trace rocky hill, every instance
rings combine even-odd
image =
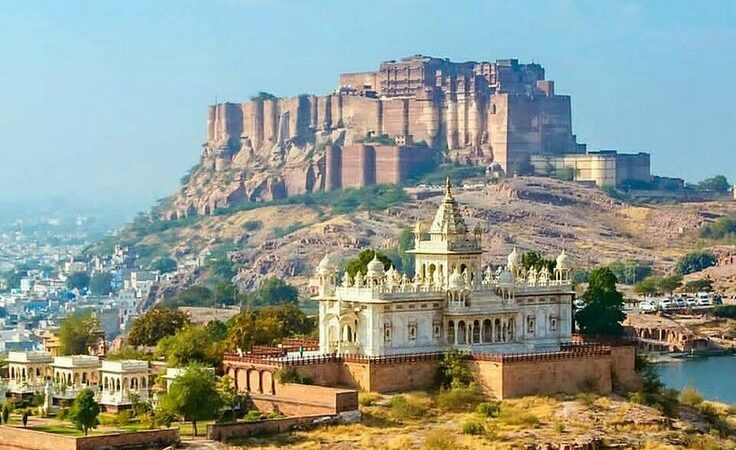
[[[485,263],[501,265],[515,244],[521,250],[537,250],[551,258],[565,248],[577,268],[584,268],[616,261],[635,260],[653,264],[656,269],[666,270],[673,265],[678,257],[693,249],[698,242],[697,230],[704,224],[726,214],[736,214],[736,203],[720,202],[633,206],[612,198],[601,190],[576,183],[543,178],[518,177],[479,189],[456,189],[455,195],[470,227],[478,223],[484,229]],[[307,197],[298,203],[265,205],[247,210],[225,210],[217,215],[191,217],[173,221],[156,222],[145,227],[130,226],[115,238],[124,243],[146,249],[147,255],[169,255],[181,262],[211,253],[227,254],[237,269],[236,282],[244,288],[254,287],[265,276],[280,276],[303,288],[321,258],[328,253],[345,260],[365,248],[396,249],[401,230],[410,230],[418,220],[430,222],[442,197],[438,195],[422,200],[395,201],[386,209],[339,211],[323,202],[310,202]],[[208,273],[200,268],[179,276],[171,286],[201,281]]]

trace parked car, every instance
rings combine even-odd
[[[652,312],[656,311],[657,307],[657,306],[654,300],[643,300],[639,305],[639,307],[640,311],[645,312]]]
[[[688,307],[693,307],[698,305],[698,302],[696,298],[687,298],[686,301]]]
[[[677,307],[679,308],[683,308],[687,306],[687,302],[681,297],[676,297],[674,300]]]
[[[671,298],[663,298],[665,299],[661,299],[659,303],[659,307],[661,310],[665,310],[672,309],[676,306],[674,300]]]

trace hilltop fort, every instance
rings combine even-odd
[[[209,107],[207,117],[207,137],[200,162],[169,209],[169,217],[213,213],[215,209],[243,201],[271,200],[302,193],[381,183],[405,183],[431,170],[443,160],[484,167],[495,176],[536,173],[572,167],[577,179],[592,181],[599,185],[615,185],[625,181],[650,181],[649,154],[624,155],[613,152],[587,153],[585,145],[578,143],[572,129],[570,96],[556,94],[554,82],[545,78],[545,69],[537,63],[524,64],[515,59],[498,60],[494,62],[453,62],[446,59],[417,55],[381,63],[377,71],[341,74],[335,92],[325,95],[302,95],[291,98],[278,98],[265,92],[243,103],[219,103]]]

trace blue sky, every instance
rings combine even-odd
[[[206,105],[218,100],[241,101],[260,90],[282,95],[328,92],[335,87],[339,72],[375,69],[380,61],[419,53],[461,60],[492,60],[510,57],[542,63],[558,92],[572,95],[574,130],[588,148],[651,152],[655,172],[695,181],[721,172],[736,181],[736,1],[444,1],[280,1],[274,0],[0,1],[0,201],[58,199],[146,209],[151,202],[174,191],[182,174],[198,159],[204,137]]]

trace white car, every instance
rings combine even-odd
[[[652,300],[645,300],[640,303],[639,306],[640,311],[645,312],[652,312],[656,311],[657,307],[656,303]]]
[[[698,304],[698,303],[697,299],[693,298],[687,298],[686,301],[687,306],[690,307],[697,306]]]
[[[711,306],[712,304],[712,302],[710,298],[706,297],[704,298],[698,298],[697,301],[698,306]]]
[[[681,297],[677,297],[675,300],[675,304],[676,304],[678,308],[683,308],[687,306],[687,302]]]
[[[661,300],[660,299],[659,305],[660,309],[665,310],[671,309],[676,307],[676,305],[673,299],[669,298],[665,298]]]

